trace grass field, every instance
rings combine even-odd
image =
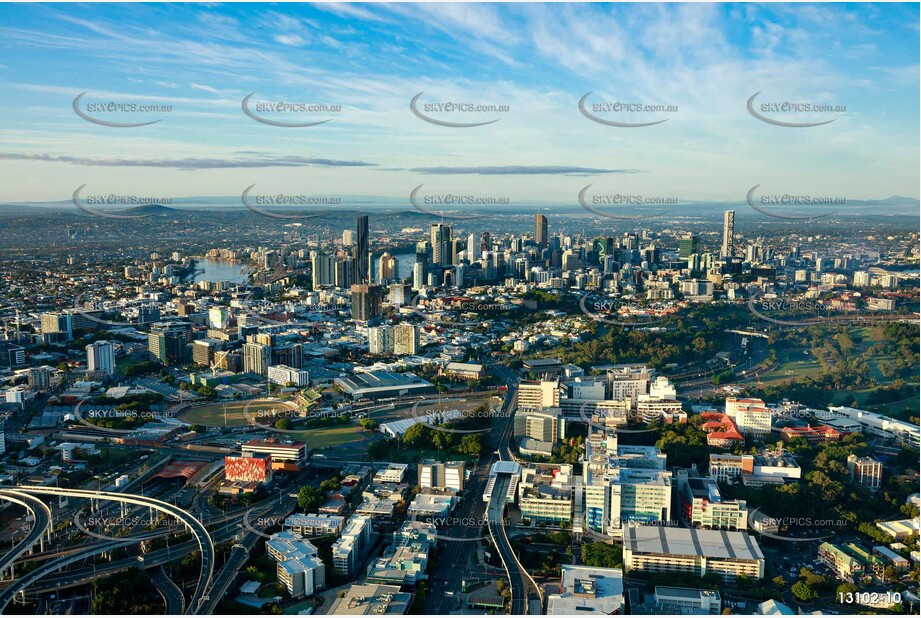
[[[783,350],[779,356],[780,363],[773,371],[759,374],[762,381],[765,385],[774,384],[806,376],[815,376],[821,374],[823,368],[810,352],[799,349]]]
[[[238,427],[248,425],[243,409],[249,404],[248,413],[251,419],[256,419],[258,411],[286,411],[290,408],[281,403],[265,400],[226,402],[226,415],[224,402],[208,404],[179,413],[179,420],[192,424],[198,424],[208,427]],[[336,446],[351,442],[367,440],[370,436],[355,423],[319,428],[314,428],[282,434],[297,440],[306,441],[310,449]]]

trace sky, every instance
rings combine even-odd
[[[253,184],[258,193],[405,198],[420,184],[426,193],[576,204],[578,192],[589,183],[596,192],[698,200],[741,200],[756,183],[766,192],[867,199],[919,195],[919,9],[917,4],[570,4],[0,4],[0,89],[5,110],[0,123],[0,202],[69,200],[77,186],[91,192],[171,197],[234,196]],[[339,106],[327,112],[265,110],[268,102]],[[791,112],[769,106],[786,102],[836,106],[829,112]],[[168,111],[105,112],[108,104],[169,106]],[[491,112],[438,110],[442,103],[500,106]],[[745,105],[754,94],[753,109],[765,119],[791,123],[834,122],[808,127],[786,127],[753,117]],[[608,103],[660,106],[659,111],[610,110]],[[252,92],[246,107],[258,119],[305,126],[277,126],[249,117],[242,102]],[[134,124],[157,122],[133,127],[107,126],[94,121]],[[650,126],[611,126],[600,121]]]

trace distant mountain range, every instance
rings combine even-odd
[[[191,210],[211,210],[246,211],[239,196],[199,196],[197,197],[173,198],[169,205],[153,204],[127,208],[92,207],[101,212],[111,211],[123,214],[168,215]],[[812,208],[830,210],[842,214],[910,215],[917,216],[921,207],[921,200],[910,197],[894,195],[883,199],[849,199],[845,205],[816,206]],[[434,212],[483,211],[505,214],[531,214],[540,210],[547,214],[551,211],[574,213],[582,210],[575,197],[570,203],[524,200],[501,206],[426,206]],[[320,207],[334,215],[340,215],[358,211],[390,210],[405,216],[417,215],[427,217],[432,215],[414,209],[409,202],[408,196],[403,198],[391,197],[338,196],[342,203],[335,208]],[[678,204],[659,206],[654,205],[633,207],[636,211],[649,210],[665,211],[670,214],[707,214],[733,208],[740,217],[747,213],[758,215],[743,201],[701,201],[680,199]],[[0,203],[0,214],[35,214],[62,211],[69,211],[76,215],[83,215],[70,200],[47,202]],[[318,212],[308,207],[298,209],[290,208],[283,209],[286,214]],[[693,213],[682,212],[686,207],[694,207]],[[610,206],[596,206],[600,210],[615,209]],[[263,208],[268,211],[273,211],[269,206]]]

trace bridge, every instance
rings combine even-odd
[[[0,573],[4,572],[7,568],[11,568],[11,576],[16,561],[24,554],[32,549],[36,543],[40,543],[40,550],[44,551],[44,539],[47,534],[50,544],[51,536],[52,515],[48,506],[41,500],[28,494],[10,489],[1,489],[0,494],[0,499],[22,506],[31,514],[33,521],[32,528],[25,538],[17,544],[0,559]]]
[[[194,613],[203,599],[212,579],[215,559],[215,553],[213,541],[208,531],[202,523],[186,511],[169,503],[157,499],[137,495],[79,489],[51,487],[17,486],[15,490],[19,493],[59,496],[63,496],[147,507],[167,514],[182,522],[194,536],[201,556],[201,566],[197,584],[186,613]],[[114,544],[110,543],[53,561],[37,571],[44,572],[51,572],[73,561],[84,558],[87,553],[92,555],[109,550],[100,548]],[[5,590],[0,598],[0,612],[15,594],[38,579],[27,577],[19,580]],[[136,538],[114,543],[115,547],[136,542]]]

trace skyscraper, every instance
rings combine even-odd
[[[700,253],[700,240],[698,236],[689,233],[679,239],[679,258],[688,258],[693,254]]]
[[[548,222],[547,217],[541,214],[535,214],[535,241],[538,247],[546,247],[548,242]]]
[[[272,350],[271,346],[259,343],[245,343],[242,347],[244,372],[251,373],[263,376],[268,376],[268,368],[271,363],[271,354]]]
[[[368,215],[360,215],[356,217],[357,227],[357,231],[356,235],[357,239],[356,251],[357,265],[357,281],[362,284],[370,283],[369,274],[369,236]]]
[[[87,357],[87,373],[98,373],[107,376],[112,376],[115,372],[114,343],[108,341],[98,341],[85,346]]]
[[[452,242],[452,228],[439,223],[432,223],[430,230],[430,240],[433,255],[432,258],[433,263],[439,265],[447,265],[451,264]]]
[[[382,314],[383,294],[383,289],[380,285],[360,284],[351,286],[351,314],[354,319],[366,322]]]
[[[721,257],[728,257],[733,255],[734,229],[734,220],[735,210],[728,210],[724,212],[723,239],[721,253]]]
[[[310,251],[313,289],[315,290],[325,285],[333,285],[336,277],[335,258],[334,256],[321,253],[317,251]]]
[[[392,280],[397,278],[399,265],[398,260],[388,252],[385,252],[379,259],[378,277],[381,284],[389,283]]]

